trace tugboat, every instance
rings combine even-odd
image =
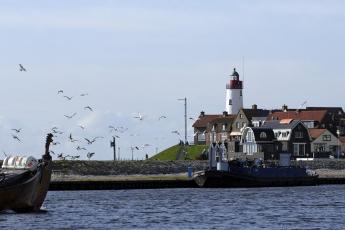
[[[305,168],[292,166],[290,164],[290,154],[283,153],[285,154],[280,154],[280,160],[279,165],[266,165],[259,159],[255,159],[254,161],[244,160],[236,160],[228,161],[224,158],[216,157],[216,168],[212,167],[212,159],[211,157],[209,169],[195,173],[193,179],[199,187],[263,187],[300,186],[317,185],[318,175],[314,172]]]
[[[9,156],[4,159],[0,173],[0,211],[5,210],[12,210],[16,212],[32,212],[39,211],[44,201],[50,184],[52,167],[52,158],[49,152],[49,148],[53,135],[48,133],[46,140],[45,149],[45,153],[40,160],[37,160],[31,156],[27,157],[23,156]]]

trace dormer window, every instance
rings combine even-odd
[[[260,135],[261,140],[262,139],[266,139],[267,137],[266,132],[261,132]]]

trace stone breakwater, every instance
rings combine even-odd
[[[168,174],[175,174],[186,173],[189,166],[193,167],[193,171],[199,171],[205,169],[207,166],[207,161],[159,161],[155,160],[135,161],[81,161],[77,160],[73,161],[63,161],[53,161],[53,174],[58,175],[85,175],[104,176],[127,175],[145,175]]]

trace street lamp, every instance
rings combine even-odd
[[[113,141],[110,142],[110,147],[113,147],[113,156],[115,162],[116,160],[116,138],[120,138],[117,136],[113,136]]]
[[[338,141],[337,153],[337,157],[339,161],[339,157],[340,145],[339,141],[340,135],[340,131],[338,128],[336,132],[337,133],[338,139],[337,143]]]
[[[185,142],[183,143],[187,144],[187,98],[185,97],[186,98],[179,99],[177,100],[182,101],[183,99],[184,103],[185,113],[184,112],[185,124]]]

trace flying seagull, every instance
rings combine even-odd
[[[13,139],[15,139],[19,141],[20,143],[21,141],[18,137],[18,136],[12,134]]]
[[[80,157],[80,155],[75,155],[77,156],[71,156],[71,160],[79,159]]]
[[[160,116],[158,120],[164,119],[168,117],[165,116],[164,115]]]
[[[171,132],[174,133],[180,136],[180,133],[176,130]]]
[[[89,152],[87,153],[87,157],[90,161],[90,158],[96,153],[92,152]]]
[[[78,146],[77,147],[76,149],[79,151],[80,150],[86,150],[86,148]]]
[[[93,143],[94,141],[95,143],[95,139],[91,140],[87,139],[89,138],[84,138],[87,142],[89,145]]]
[[[93,111],[93,109],[89,106],[85,106],[84,109],[90,109],[88,110]]]
[[[71,115],[63,115],[67,118],[70,119],[74,117],[77,113],[76,112]]]
[[[27,71],[20,63],[19,65],[20,69],[18,70],[26,72]]]
[[[57,94],[63,93],[63,90],[58,90]]]
[[[19,133],[21,130],[21,128],[17,129],[13,128],[15,129],[10,129],[16,132],[17,133]]]
[[[87,93],[83,93],[79,95],[81,96],[84,97],[82,96],[87,96],[89,94]]]
[[[141,122],[144,118],[139,112],[138,115],[134,116],[133,118],[139,119]]]
[[[73,138],[71,133],[70,132],[69,139],[72,143],[77,141],[79,141]]]
[[[62,96],[64,97],[68,100],[70,101],[70,99],[71,101],[73,97],[71,97],[64,95],[66,96]]]

